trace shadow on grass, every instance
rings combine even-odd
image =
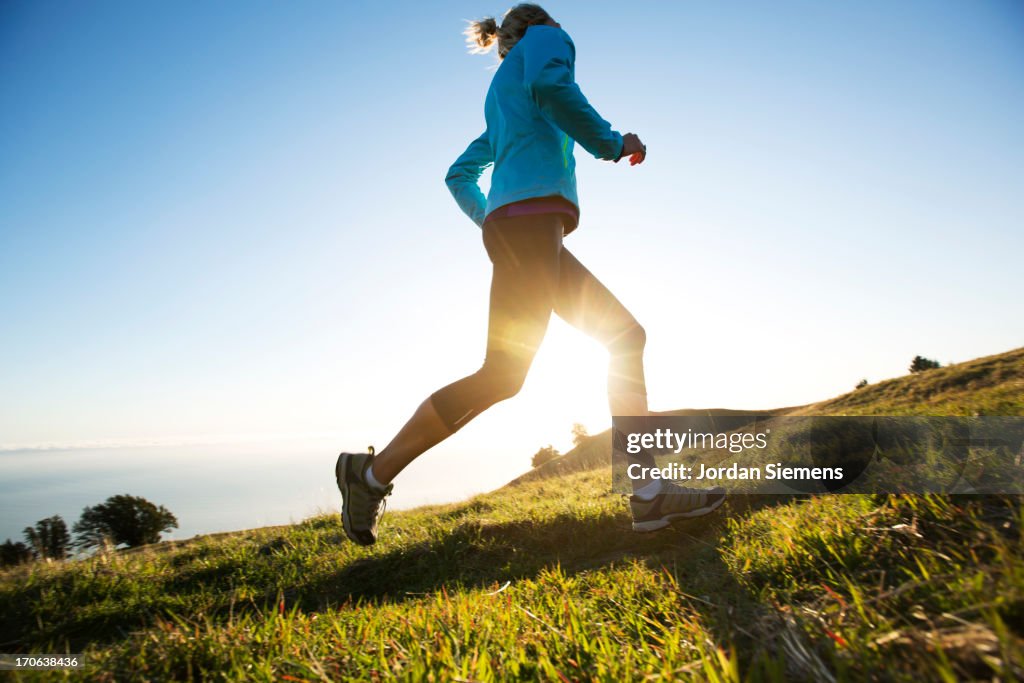
[[[349,602],[395,602],[442,590],[496,587],[504,582],[533,578],[545,568],[559,566],[567,575],[633,559],[648,561],[652,566],[688,563],[695,551],[716,548],[727,518],[750,514],[757,509],[786,502],[797,496],[747,494],[730,498],[718,512],[698,519],[680,520],[660,531],[644,534],[633,533],[628,510],[587,518],[565,513],[541,521],[530,520],[496,523],[468,518],[450,531],[420,543],[354,561],[337,572],[288,596],[306,610],[327,609]]]
[[[633,560],[646,563],[653,568],[664,567],[675,575],[682,591],[728,592],[730,610],[735,611],[735,596],[740,595],[716,551],[727,517],[744,516],[757,509],[792,499],[779,496],[742,495],[730,498],[718,512],[696,520],[682,520],[654,534],[633,533],[627,506],[596,516],[578,516],[569,512],[540,520],[529,519],[498,523],[479,518],[488,512],[487,503],[476,501],[442,513],[457,521],[455,528],[441,531],[428,540],[353,561],[335,572],[283,591],[287,605],[310,613],[353,603],[401,602],[442,590],[495,588],[506,582],[534,578],[545,569],[557,566],[570,575]],[[103,588],[104,605],[46,603],[42,622],[35,615],[45,592],[54,590],[53,582],[69,581],[71,577],[57,576],[32,587],[7,606],[0,620],[0,641],[11,651],[32,651],[51,643],[79,652],[88,645],[103,645],[123,639],[130,632],[176,614],[193,619],[190,606],[202,603],[201,616],[219,623],[246,612],[274,611],[281,593],[278,582],[268,573],[249,584],[254,599],[230,604],[216,597],[230,591],[245,563],[235,558],[182,573],[164,583],[153,600],[133,594],[128,581]],[[58,591],[83,600],[82,588],[68,585]],[[290,543],[280,539],[264,549],[268,555]],[[720,603],[716,598],[705,596],[708,605]]]
[[[753,624],[769,620],[774,625],[784,624],[778,609],[764,602],[739,583],[721,557],[720,546],[728,519],[743,518],[757,511],[810,496],[753,493],[731,497],[719,511],[702,518],[678,521],[658,532],[643,534],[632,532],[628,510],[587,518],[564,514],[546,520],[487,524],[470,518],[450,532],[424,542],[355,561],[334,574],[295,593],[290,599],[307,611],[331,609],[347,604],[369,604],[396,603],[446,590],[450,594],[459,589],[497,589],[507,581],[515,582],[537,577],[543,570],[557,567],[567,576],[633,561],[672,575],[697,619],[713,640],[727,649],[734,646],[743,667],[752,666],[765,673],[781,664],[777,654],[766,649]]]

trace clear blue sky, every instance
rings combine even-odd
[[[11,1],[0,9],[0,443],[9,445],[336,432],[340,449],[383,444],[423,396],[480,365],[484,349],[489,266],[475,226],[459,212],[442,181],[448,166],[483,126],[482,103],[495,58],[465,53],[462,20],[503,12],[507,5],[476,2],[274,2],[74,3]],[[1024,344],[1024,5],[1018,2],[928,2],[631,3],[555,2],[547,6],[577,45],[577,80],[598,111],[620,130],[637,132],[649,146],[649,160],[639,168],[597,162],[577,148],[583,222],[567,243],[647,327],[651,408],[782,406],[816,401],[903,372],[915,354],[957,362]],[[556,323],[523,394],[472,424],[444,448],[477,455],[502,433],[501,448],[523,450],[568,437],[572,421],[605,427],[604,355],[594,343]]]

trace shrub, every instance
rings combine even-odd
[[[941,367],[940,362],[918,355],[914,357],[909,369],[911,373],[917,373],[932,369],[936,369]]]
[[[550,445],[549,445],[538,450],[532,457],[532,466],[536,468],[560,456],[560,453]]]
[[[0,544],[0,566],[10,566],[20,564],[29,561],[33,558],[32,550],[22,542],[14,542],[8,539],[2,544]]]
[[[115,545],[125,544],[128,548],[159,542],[161,533],[178,526],[175,516],[163,506],[158,506],[141,497],[126,495],[116,495],[107,499],[105,503],[85,508],[80,519],[74,526],[78,546],[85,548],[100,546],[107,539]]]
[[[861,389],[865,387],[869,384],[867,380],[866,379],[862,379],[856,384],[855,389]]]
[[[38,558],[62,559],[68,558],[71,539],[65,522],[58,514],[49,518],[39,520],[34,527],[26,527],[23,532],[25,537],[32,552]]]
[[[572,427],[572,441],[574,445],[578,447],[586,442],[590,436],[586,427],[580,423],[574,423]]]

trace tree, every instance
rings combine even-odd
[[[536,468],[560,456],[560,453],[550,445],[549,445],[538,450],[532,457],[532,466]]]
[[[65,559],[69,554],[71,539],[64,521],[58,514],[49,518],[39,520],[34,527],[26,527],[23,532],[29,546],[36,557],[56,559]]]
[[[572,439],[574,446],[578,447],[585,443],[589,438],[589,434],[587,429],[582,423],[574,423],[572,427]]]
[[[158,506],[143,498],[126,494],[112,496],[104,503],[85,508],[80,519],[74,526],[78,546],[85,548],[101,546],[107,538],[115,545],[123,544],[132,547],[158,542],[162,532],[178,527],[178,522],[174,515],[163,506]]]
[[[857,389],[861,389],[869,385],[867,379],[862,379],[857,383],[855,388]]]
[[[2,544],[0,544],[0,566],[10,566],[19,564],[29,561],[33,558],[32,550],[22,542],[13,542],[9,538]]]
[[[919,355],[914,357],[909,369],[911,373],[917,373],[932,369],[936,369],[941,367],[940,363],[937,361],[923,357]]]

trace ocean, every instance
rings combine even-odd
[[[51,515],[61,515],[70,531],[86,506],[97,505],[116,493],[140,496],[173,512],[180,527],[164,534],[162,539],[186,539],[196,535],[293,523],[323,512],[339,512],[341,499],[335,484],[333,470],[338,451],[336,442],[328,439],[304,439],[300,440],[196,445],[167,445],[8,451],[0,453],[0,539],[24,540],[22,530]],[[400,475],[387,505],[390,510],[462,500],[474,494],[497,488],[530,467],[523,457],[480,460],[471,452],[443,452],[425,454]]]

